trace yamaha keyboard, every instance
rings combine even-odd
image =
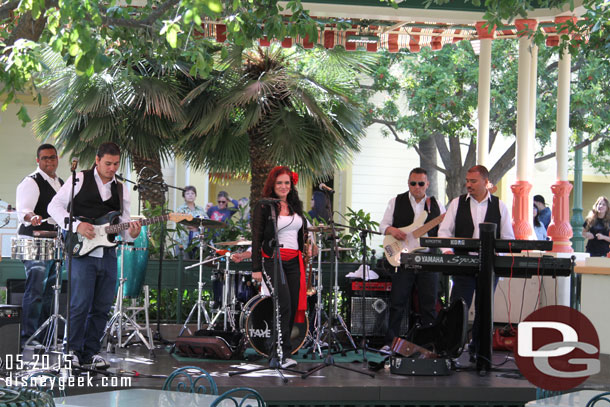
[[[572,273],[573,264],[570,258],[558,258],[549,256],[535,257],[511,256],[494,256],[494,271],[497,276],[504,277],[510,277],[512,272],[512,277],[528,278],[538,274],[548,276],[568,276]],[[418,253],[402,253],[401,258],[401,264],[408,268],[432,272],[441,272],[454,275],[465,275],[478,273],[480,264],[479,256],[471,255],[438,254]]]

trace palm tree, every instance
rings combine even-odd
[[[44,78],[43,85],[49,92],[49,104],[34,124],[34,130],[39,139],[53,139],[62,154],[68,153],[85,164],[93,162],[98,144],[111,140],[118,144],[126,154],[122,154],[122,159],[129,157],[133,164],[135,171],[143,176],[157,174],[156,180],[162,181],[161,161],[173,158],[173,149],[185,120],[180,102],[186,93],[185,81],[187,76],[181,66],[163,67],[145,60],[130,67],[118,61],[112,67],[90,77],[78,75],[73,67],[63,67],[57,55],[47,50],[46,59],[53,72]],[[150,201],[153,206],[162,205],[166,195],[155,185],[142,190],[142,199]]]
[[[275,165],[287,165],[306,179],[315,180],[331,176],[335,170],[349,159],[352,152],[357,151],[359,141],[364,135],[365,121],[359,107],[350,98],[356,83],[355,78],[358,73],[371,73],[376,60],[375,54],[352,53],[336,50],[307,52],[297,49],[285,50],[276,45],[265,49],[257,48],[244,51],[238,48],[229,49],[229,55],[207,79],[201,81],[184,99],[187,117],[186,135],[178,144],[178,152],[193,166],[214,172],[251,175],[251,201],[260,198],[267,174]]]

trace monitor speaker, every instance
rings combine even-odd
[[[389,314],[390,308],[389,299],[381,297],[365,297],[364,325],[367,336],[384,336],[388,328],[389,320]],[[350,331],[353,336],[363,336],[362,297],[351,297],[351,318]],[[401,324],[400,335],[406,335],[407,331],[407,317],[405,315]]]
[[[4,367],[7,355],[12,355],[12,357],[20,353],[20,335],[21,313],[21,305],[11,305],[1,304],[0,309],[0,367]]]

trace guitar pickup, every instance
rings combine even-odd
[[[394,249],[393,251],[392,245],[388,245],[384,247],[384,249],[388,256],[393,257],[395,254]]]

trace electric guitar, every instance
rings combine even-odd
[[[425,234],[436,226],[441,223],[444,218],[445,214],[442,214],[429,222],[424,224],[425,220],[428,215],[424,210],[413,222],[412,224],[398,229],[408,235],[405,240],[397,240],[391,235],[387,235],[384,237],[383,246],[386,258],[393,267],[398,267],[400,264],[400,254],[403,252],[410,252],[422,248],[419,244],[419,238]]]
[[[118,244],[115,240],[116,234],[129,228],[129,222],[117,223],[121,214],[119,211],[114,211],[96,219],[79,218],[80,221],[84,221],[93,224],[95,231],[95,238],[89,239],[78,233],[73,233],[71,239],[66,241],[66,249],[72,251],[74,257],[81,257],[86,255],[98,247],[113,247]],[[170,221],[177,222],[184,220],[193,220],[192,215],[180,213],[172,213],[168,214],[139,220],[142,226],[170,220]]]

